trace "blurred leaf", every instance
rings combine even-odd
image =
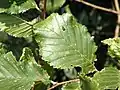
[[[63,86],[62,89],[63,90],[82,90],[80,86],[80,82],[73,82],[69,83]]]
[[[28,0],[9,0],[10,4],[13,4],[11,3],[16,2],[17,5],[21,5],[23,3],[27,1]]]
[[[65,0],[47,0],[47,6],[46,7],[48,12],[52,12],[56,10],[57,9],[58,9],[64,4]]]
[[[88,77],[84,76],[85,77],[81,76],[80,77],[81,85],[81,89],[84,90],[99,90],[98,85],[97,87],[97,82]]]
[[[108,49],[108,53],[111,57],[115,58],[115,57],[120,59],[120,38],[110,38],[102,41],[103,43],[108,45],[109,46]]]
[[[93,78],[93,80],[97,80],[95,81],[97,82],[100,89],[100,90],[109,89],[117,89],[120,85],[120,73],[116,68],[112,67],[107,67],[101,71],[96,73]]]
[[[7,51],[4,44],[2,43],[0,43],[0,56],[6,53],[7,53]]]
[[[94,54],[96,50],[96,47],[94,42],[90,35],[87,31],[86,27],[76,22],[72,15],[68,14],[64,14],[61,16],[57,14],[52,14],[52,15],[42,22],[38,23],[33,27],[37,29],[33,31],[36,35],[35,39],[39,45],[40,49],[40,54],[42,55],[42,59],[46,61],[52,66],[55,68],[62,68],[60,69],[72,68],[76,66],[82,67],[82,69],[84,73],[89,73],[87,72],[94,69],[93,62],[95,60],[95,56]]]
[[[8,36],[7,33],[0,31],[0,42],[6,42],[4,41],[8,40]]]
[[[32,8],[36,8],[36,4],[34,0],[27,0],[27,1],[21,4],[22,5],[17,5],[16,1],[15,3],[14,1],[13,4],[8,8],[0,8],[0,13],[3,12],[9,13],[12,14],[17,14],[22,13]]]
[[[18,17],[14,15],[12,15],[8,14],[2,13],[0,15],[0,23],[1,21],[0,26],[2,24],[6,26],[7,27],[13,26],[19,24],[23,23],[22,19],[21,19]],[[0,27],[2,30],[3,28]]]
[[[10,6],[9,0],[1,0],[0,3],[0,8],[9,8]],[[1,13],[1,9],[0,11]]]
[[[47,86],[41,82],[38,84],[37,85],[37,81],[35,84],[36,84],[34,88],[34,90],[47,90]]]
[[[71,79],[72,79],[76,78],[78,73],[75,68],[71,68],[69,69],[64,69],[64,72],[67,77]]]
[[[22,58],[21,56],[21,61],[17,62],[11,52],[10,52],[6,54],[1,55],[0,58],[1,58],[0,61],[0,67],[1,65],[0,72],[0,88],[3,90],[30,90],[31,87],[33,87],[35,81],[41,81],[46,84],[50,83],[49,77],[46,71],[41,68],[35,61],[32,54],[31,50],[27,48],[24,48],[23,51]]]

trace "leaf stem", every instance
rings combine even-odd
[[[73,82],[77,82],[81,80],[78,79],[74,79],[72,80],[66,81],[58,83],[57,83],[48,89],[46,90],[51,90],[61,85]]]

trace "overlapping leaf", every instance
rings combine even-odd
[[[3,42],[7,40],[8,40],[8,36],[7,33],[0,31],[0,43],[2,41]]]
[[[116,68],[112,67],[108,67],[103,70],[95,74],[95,75],[93,79],[94,80],[97,82],[100,89],[100,90],[113,89],[111,90],[115,89],[114,90],[118,88],[120,85],[120,73]]]
[[[1,25],[0,29],[13,36],[18,37],[28,37],[32,35],[33,33],[32,29],[33,31],[32,25],[28,22],[23,20],[16,16],[2,13],[1,15],[0,13],[0,27]]]
[[[33,31],[36,35],[36,40],[39,45],[40,49],[40,54],[42,55],[42,59],[46,61],[52,66],[56,68],[63,68],[61,69],[69,68],[73,67],[78,66],[82,67],[83,72],[87,73],[91,69],[93,69],[93,61],[95,60],[95,56],[94,54],[96,50],[96,47],[94,42],[90,35],[87,31],[86,27],[76,22],[76,21],[73,17],[73,16],[69,14],[65,14],[61,16],[57,14],[52,14],[52,15],[42,22],[35,25],[33,27],[37,29]]]
[[[70,83],[69,83],[63,86],[62,90],[82,90],[80,84],[80,82],[72,82]]]
[[[93,81],[92,78],[85,76],[80,76],[81,88],[83,90],[100,90],[98,87],[97,83],[94,79]]]
[[[2,43],[0,43],[0,56],[6,53],[7,53],[7,51],[4,44]]]
[[[12,27],[6,28],[4,31],[10,35],[17,37],[28,37],[33,35],[33,31],[31,30],[33,30],[32,26],[26,23],[21,23],[23,24],[16,25]]]
[[[67,84],[63,86],[62,90],[100,90],[98,87],[97,82],[95,80],[91,80],[93,79],[86,76],[80,76],[80,83],[79,81],[77,82],[72,82]]]
[[[108,49],[108,53],[111,57],[115,58],[115,57],[120,59],[120,38],[109,38],[111,39],[107,39],[103,41],[103,43],[108,45],[109,46]]]
[[[8,8],[0,8],[0,13],[3,12],[9,13],[12,14],[17,14],[22,13],[32,8],[36,8],[36,4],[34,0],[27,0],[27,1],[21,4],[22,5],[17,5],[17,3],[15,2]]]
[[[30,50],[31,49],[25,48],[24,48],[22,57],[21,58],[22,61],[18,62],[15,59],[15,58],[11,52],[10,52],[6,54],[1,55],[0,58],[0,89],[5,90],[30,90],[30,89],[34,84],[35,81],[41,81],[46,84],[47,84],[51,81],[49,81],[49,77],[46,71],[43,70],[35,61]]]
[[[46,7],[48,12],[53,11],[59,8],[64,4],[65,0],[47,0],[47,7]]]

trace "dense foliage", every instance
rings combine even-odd
[[[111,38],[113,37],[116,24],[116,15],[111,13],[100,11],[89,7],[79,2],[74,0],[2,0],[0,4],[0,89],[3,90],[53,90],[51,89],[60,90],[120,90],[120,70],[119,72],[120,66],[120,38]],[[86,1],[108,8],[112,8],[112,0],[105,0],[101,1],[91,0],[92,1],[86,0]]]

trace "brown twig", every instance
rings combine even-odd
[[[86,5],[94,8],[97,9],[108,12],[116,14],[120,14],[120,12],[110,9],[99,6],[92,4],[83,0],[77,0],[75,1],[80,2]]]
[[[44,19],[45,19],[46,15],[46,6],[47,0],[42,0],[41,3],[40,8],[41,6],[41,12],[42,10],[41,14],[41,18]]]
[[[120,14],[118,14],[117,24],[115,29],[115,33],[114,38],[115,38],[119,37],[119,33],[120,25],[119,27],[120,23]],[[120,9],[118,0],[114,0],[115,7],[117,12],[120,12]]]
[[[77,82],[81,80],[77,79],[74,79],[74,80],[65,81],[63,82],[57,83],[50,88],[46,90],[51,90],[61,85],[73,82]]]
[[[46,16],[46,6],[47,0],[44,0],[44,4],[43,15],[44,20]]]

